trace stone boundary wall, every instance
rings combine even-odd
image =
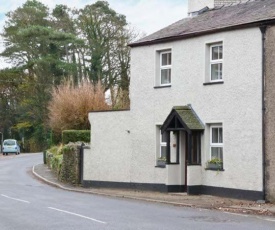
[[[75,185],[81,184],[80,169],[81,165],[80,164],[80,160],[81,144],[83,143],[69,143],[62,148],[62,154],[56,155],[53,154],[48,151],[46,153],[46,163],[49,168],[55,173],[57,174],[58,178],[59,181],[72,184]],[[89,149],[89,146],[85,145],[87,146],[83,146],[83,149]],[[57,158],[62,157],[59,159]],[[60,162],[55,162],[58,161]]]
[[[63,153],[63,160],[61,170],[59,175],[59,179],[60,181],[70,183],[75,185],[80,184],[79,166],[80,164],[80,146],[75,144],[69,144],[65,146],[64,147],[62,151]]]

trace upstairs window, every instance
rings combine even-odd
[[[171,51],[166,51],[164,52],[160,52],[160,85],[170,85],[171,83],[171,77],[172,59],[172,55]]]
[[[216,81],[221,81],[223,78],[223,45],[221,44],[210,45],[210,80],[211,82]]]

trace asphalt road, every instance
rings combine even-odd
[[[0,157],[0,230],[69,230],[73,229],[82,230],[94,229],[99,230],[103,229],[126,230],[148,229],[163,230],[194,230],[201,229],[206,230],[215,229],[231,230],[243,229],[241,230],[275,229],[275,220],[265,217],[247,216],[225,213],[217,211],[204,210],[181,207],[177,207],[155,203],[150,203],[133,200],[114,198],[96,195],[71,192],[56,188],[50,186],[41,182],[34,177],[31,172],[33,165],[42,163],[42,154],[22,154],[17,156],[12,155]]]

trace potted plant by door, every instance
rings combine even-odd
[[[223,163],[221,159],[217,158],[214,158],[210,160],[207,162],[207,169],[219,170],[223,169]]]
[[[161,157],[157,159],[157,166],[165,167],[166,165],[166,157]]]

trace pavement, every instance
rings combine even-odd
[[[275,204],[271,203],[266,203],[263,201],[251,201],[227,198],[207,195],[188,195],[185,193],[165,193],[145,191],[116,189],[102,188],[84,188],[80,186],[75,186],[58,181],[57,177],[54,172],[49,169],[47,165],[43,164],[39,164],[34,166],[32,171],[35,176],[42,181],[48,184],[65,190],[70,191],[99,195],[128,199],[140,200],[150,202],[155,202],[164,204],[168,204],[177,206],[190,207],[202,209],[206,209],[219,210],[225,212],[236,213],[246,215],[259,215],[275,217]]]

